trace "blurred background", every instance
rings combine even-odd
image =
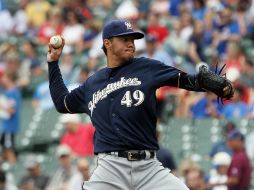
[[[96,165],[96,158],[93,154],[93,145],[92,141],[94,130],[89,118],[85,115],[61,115],[55,111],[48,88],[47,63],[46,64],[47,45],[51,36],[58,34],[64,37],[66,42],[61,59],[59,62],[64,81],[70,90],[78,86],[97,70],[105,66],[106,62],[104,54],[101,49],[102,43],[101,31],[104,24],[109,20],[115,18],[130,19],[134,30],[140,30],[146,34],[146,38],[135,41],[137,57],[144,56],[153,58],[192,74],[196,74],[200,65],[207,64],[211,70],[217,72],[226,64],[222,74],[226,73],[227,78],[232,81],[236,89],[234,99],[220,104],[213,93],[196,93],[170,87],[164,87],[157,90],[158,108],[158,139],[163,150],[162,156],[166,167],[170,167],[192,190],[204,190],[206,184],[227,178],[227,170],[233,156],[232,147],[228,146],[228,134],[233,130],[237,129],[244,137],[243,145],[250,161],[254,163],[254,98],[253,94],[254,80],[254,1],[248,0],[0,0],[0,154],[0,189],[11,190],[17,189],[26,190],[72,190],[80,188],[80,184],[83,180],[87,180]],[[220,165],[226,170],[219,170]],[[228,189],[224,186],[219,189]]]

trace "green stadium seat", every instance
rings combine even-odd
[[[177,161],[191,154],[193,147],[193,141],[192,143],[193,136],[191,122],[191,120],[185,119],[171,119],[166,125],[163,129],[163,131],[161,134],[161,144],[165,147],[169,149],[175,156]]]
[[[194,129],[195,133],[194,137],[195,141],[195,152],[202,155],[203,156],[207,156],[212,145],[215,141],[219,139],[220,132],[219,127],[219,122],[218,120],[206,119],[203,119],[199,120],[195,120]]]
[[[208,157],[208,154],[211,148],[212,144],[219,140],[221,137],[221,133],[222,125],[220,120],[214,119],[203,119],[199,120],[185,119],[171,119],[163,129],[161,140],[161,144],[165,147],[169,149],[174,155],[178,164],[179,164],[182,159],[186,158],[190,158],[197,162],[207,173],[211,167],[210,161]]]
[[[23,148],[28,148],[31,144],[30,139],[26,137],[26,132],[28,128],[30,123],[32,120],[32,116],[34,112],[34,108],[33,110],[31,103],[31,100],[24,99],[22,102],[21,117],[21,127],[19,132],[16,137],[16,140],[15,145],[17,149],[18,150],[25,149]]]

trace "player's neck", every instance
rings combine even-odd
[[[113,68],[121,66],[124,62],[124,61],[115,56],[111,55],[108,55],[107,58],[107,67],[109,68]]]

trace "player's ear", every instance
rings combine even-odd
[[[107,49],[111,47],[111,40],[108,39],[104,39],[103,42],[104,45]]]

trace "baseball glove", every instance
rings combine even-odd
[[[224,100],[228,100],[232,98],[234,94],[234,90],[232,85],[230,81],[226,78],[226,74],[222,75],[220,75],[225,66],[225,64],[217,74],[217,66],[215,72],[210,71],[205,65],[204,65],[199,68],[199,72],[197,76],[198,80],[198,83],[201,88],[206,91],[210,91],[214,93],[218,96],[218,101],[220,101],[223,103]]]

